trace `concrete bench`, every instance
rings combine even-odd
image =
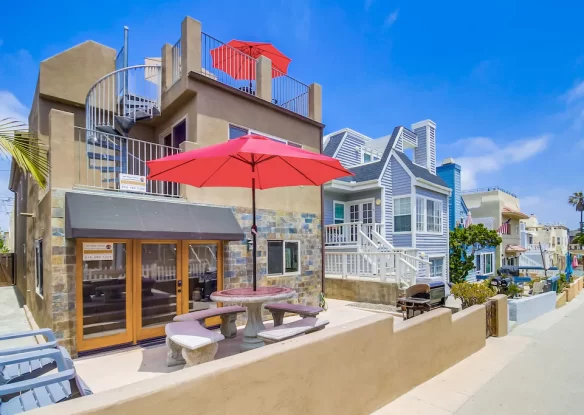
[[[324,310],[319,307],[315,307],[297,304],[281,303],[270,303],[272,304],[267,304],[263,307],[270,311],[273,317],[274,322],[274,326],[279,326],[283,324],[283,320],[285,313],[290,313],[297,314],[304,318],[309,317],[315,317]]]
[[[185,368],[213,360],[218,349],[218,342],[226,338],[221,334],[208,330],[195,321],[189,322],[176,322],[170,323],[165,326],[166,338],[166,343],[168,347],[167,362],[168,367],[185,364]]]
[[[225,338],[232,338],[237,336],[237,328],[235,323],[237,314],[246,312],[246,308],[239,306],[229,306],[223,307],[211,308],[175,316],[173,321],[180,322],[197,321],[203,326],[207,318],[219,316],[221,317],[221,332]]]
[[[267,329],[258,333],[257,337],[268,342],[272,343],[281,341],[323,329],[330,322],[323,319],[319,319],[315,317],[306,317],[290,323],[284,324]]]

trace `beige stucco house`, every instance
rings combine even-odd
[[[527,241],[526,248],[527,248],[526,257],[540,263],[542,262],[542,252],[545,259],[547,267],[556,266],[561,269],[565,268],[565,257],[568,251],[568,245],[569,241],[568,234],[568,229],[563,223],[540,223],[535,215],[531,214],[528,219],[522,220],[525,224],[527,237]]]
[[[144,341],[164,335],[164,325],[177,314],[216,306],[208,297],[216,289],[249,286],[251,273],[251,195],[248,189],[220,188],[199,189],[173,183],[148,181],[145,161],[226,141],[254,131],[285,144],[321,153],[323,129],[320,85],[307,85],[272,69],[270,59],[238,56],[249,76],[217,69],[217,61],[238,53],[204,32],[199,22],[188,17],[182,21],[180,39],[161,46],[161,58],[148,58],[145,65],[127,66],[128,45],[120,52],[93,41],[84,42],[41,62],[29,120],[30,127],[48,149],[51,171],[48,189],[42,190],[13,164],[10,185],[16,200],[15,225],[16,283],[39,326],[52,328],[74,356],[80,352]],[[322,286],[321,187],[299,187],[258,191],[258,285],[277,285],[295,288],[300,303],[316,305]]]
[[[524,241],[525,235],[525,224],[521,224],[521,220],[529,218],[529,216],[521,212],[519,200],[517,196],[506,190],[496,187],[490,187],[491,188],[478,189],[463,191],[463,199],[472,216],[473,223],[482,223],[489,228],[495,230],[500,230],[502,224],[508,223],[506,229],[500,232],[503,242],[496,248],[495,261],[495,270],[504,265],[519,265],[519,259],[526,250]]]

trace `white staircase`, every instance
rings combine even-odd
[[[377,279],[382,281],[395,282],[403,288],[415,284],[418,275],[429,275],[429,261],[423,259],[416,248],[396,248],[382,236],[383,224],[372,224],[355,222],[331,225],[325,225],[325,273],[329,275],[337,275],[343,278],[361,278],[365,277]]]

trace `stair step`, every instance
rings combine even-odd
[[[98,125],[95,127],[97,131],[102,132],[108,134],[122,136],[122,133],[114,128],[113,126],[106,124],[101,124],[103,125]]]
[[[87,152],[87,157],[90,159],[98,160],[115,161],[120,161],[123,159],[119,156],[118,156],[106,154],[94,152]]]

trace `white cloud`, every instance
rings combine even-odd
[[[384,24],[385,28],[389,28],[397,21],[399,13],[399,9],[397,9],[394,11],[386,17]]]
[[[522,211],[528,214],[535,214],[540,222],[562,222],[571,229],[577,228],[579,220],[579,215],[574,208],[567,203],[568,196],[574,192],[566,188],[547,188],[543,197],[535,195],[524,196],[520,196],[520,206]]]
[[[18,99],[15,95],[8,91],[4,90],[0,90],[0,120],[7,118],[13,118],[19,121],[24,122],[28,119],[28,115],[29,111]]]
[[[502,145],[495,143],[492,139],[483,137],[470,138],[465,140],[459,140],[456,144],[458,149],[463,148],[463,156],[455,159],[462,167],[462,175],[461,179],[463,189],[469,189],[477,186],[477,177],[482,174],[487,174],[498,171],[506,165],[514,163],[518,163],[529,159],[541,152],[546,148],[550,139],[550,135],[543,135],[538,137],[508,142]]]
[[[584,81],[582,81],[569,90],[565,95],[565,98],[568,103],[570,103],[583,97],[584,97]]]

